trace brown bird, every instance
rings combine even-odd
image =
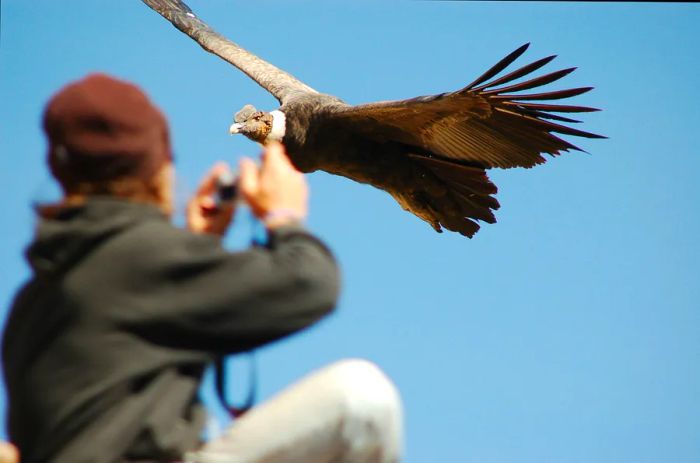
[[[580,106],[544,104],[537,101],[563,99],[587,92],[593,87],[586,87],[532,94],[513,94],[552,83],[576,69],[565,69],[516,83],[511,82],[530,74],[550,62],[555,56],[543,58],[500,77],[495,77],[525,52],[530,44],[525,44],[504,58],[472,83],[457,91],[397,101],[388,101],[352,106],[334,96],[321,93],[220,35],[199,19],[186,4],[179,0],[143,0],[146,4],[200,44],[206,50],[233,64],[279,100],[281,107],[269,112],[256,110],[252,105],[247,105],[235,115],[229,132],[242,134],[259,143],[275,140],[283,142],[293,163],[303,172],[321,170],[386,190],[406,210],[426,221],[439,233],[444,228],[471,238],[480,227],[477,221],[496,223],[493,211],[500,207],[494,196],[497,190],[484,171],[490,168],[530,167],[545,162],[544,153],[554,156],[569,149],[583,151],[554,133],[591,138],[606,138],[560,124],[579,122],[553,113],[590,112],[598,109]]]

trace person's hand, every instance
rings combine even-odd
[[[19,463],[19,453],[16,447],[9,442],[1,441],[0,444],[0,463]]]
[[[302,221],[306,218],[308,207],[308,187],[304,177],[291,163],[284,151],[284,147],[278,143],[270,143],[265,146],[260,169],[251,159],[244,158],[240,164],[240,191],[255,216],[262,221],[269,230],[285,225]]]
[[[201,182],[194,196],[188,203],[186,213],[186,218],[187,228],[194,233],[207,233],[220,235],[224,235],[230,225],[234,212],[234,205],[231,203],[227,203],[217,206],[214,196],[216,192],[218,175],[226,171],[230,167],[225,163],[221,162],[216,164],[205,176]]]

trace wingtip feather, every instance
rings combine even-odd
[[[475,86],[480,84],[488,80],[496,75],[508,66],[523,54],[527,50],[530,45],[529,41],[506,56],[471,83],[462,89],[461,91],[469,91]]]

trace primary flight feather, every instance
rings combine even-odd
[[[498,188],[489,180],[485,170],[491,168],[531,167],[546,161],[540,154],[557,155],[564,151],[581,149],[555,135],[560,134],[591,138],[606,138],[561,124],[580,122],[557,114],[596,111],[591,107],[541,103],[541,101],[565,99],[587,92],[591,87],[526,94],[515,94],[554,82],[576,69],[566,69],[514,83],[550,62],[555,56],[546,57],[501,76],[496,77],[526,51],[528,43],[508,55],[472,83],[457,91],[399,101],[389,101],[351,106],[334,96],[321,93],[220,35],[199,19],[185,3],[179,0],[142,0],[148,5],[210,52],[233,64],[279,100],[281,106],[272,112],[259,111],[248,104],[236,114],[229,132],[242,134],[259,143],[275,140],[283,142],[293,163],[303,172],[322,170],[385,190],[395,198],[403,208],[426,221],[439,233],[443,228],[471,237],[479,230],[478,221],[495,223],[494,211],[500,207],[494,196]]]

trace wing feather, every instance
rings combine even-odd
[[[497,220],[492,212],[500,207],[499,203],[492,195],[496,194],[497,190],[496,186],[490,181],[483,168],[458,164],[451,162],[409,153],[409,157],[418,165],[429,170],[438,181],[443,184],[443,189],[431,189],[435,192],[442,192],[442,194],[432,194],[416,195],[422,202],[423,208],[415,215],[424,216],[428,212],[428,220],[437,230],[441,226],[469,237],[473,236],[480,227],[476,220],[494,224]],[[415,213],[409,202],[408,209]]]
[[[543,58],[523,67],[495,80],[476,88],[471,89],[471,91],[476,91],[510,82],[531,73],[547,64],[557,56],[553,55],[548,57]]]
[[[553,72],[530,80],[502,88],[494,89],[481,92],[483,95],[498,94],[505,92],[514,92],[526,90],[548,84],[560,79],[574,71],[577,68],[573,67]],[[490,88],[490,85],[485,87],[486,88]]]
[[[547,92],[535,94],[524,95],[502,94],[490,96],[492,100],[550,100],[567,98],[580,95],[593,89],[593,87],[583,87],[564,90]]]
[[[600,109],[585,106],[563,105],[557,105],[534,103],[526,103],[520,102],[504,101],[502,104],[506,106],[516,106],[519,108],[523,108],[541,111],[560,112],[593,112],[600,111]]]
[[[561,122],[576,123],[581,123],[582,121],[561,116],[560,115],[552,114],[542,111],[530,110],[523,108],[519,108],[519,111],[524,114],[534,117],[539,118],[552,120],[556,120]]]
[[[529,48],[530,44],[526,43],[502,59],[483,74],[470,84],[465,87],[465,90],[469,90],[478,85],[490,79],[498,74],[516,60]]]
[[[502,87],[502,85],[527,76],[552,61],[554,56],[543,58],[500,77],[495,77],[525,52],[527,44],[509,54],[472,83],[459,91],[398,101],[390,101],[340,108],[330,116],[347,124],[348,128],[369,134],[369,126],[376,137],[386,137],[402,143],[417,146],[441,158],[473,163],[488,168],[532,167],[545,161],[541,154],[546,153],[554,156],[569,150],[581,150],[573,144],[554,135],[555,133],[586,138],[606,138],[599,135],[567,126],[566,123],[577,123],[581,121],[554,114],[598,111],[598,109],[585,106],[561,104],[543,104],[536,100],[560,100],[589,92],[592,86],[519,95],[510,92],[520,92],[553,83],[577,68],[562,69]],[[383,133],[381,127],[387,128]]]

